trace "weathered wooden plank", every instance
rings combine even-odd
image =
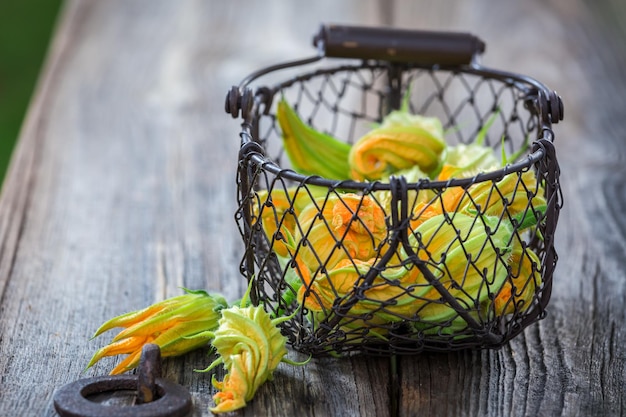
[[[241,414],[248,416],[270,415],[275,416],[321,416],[340,415],[363,416],[390,416],[389,392],[389,372],[388,359],[380,358],[370,359],[366,361],[362,358],[342,359],[323,358],[316,359],[304,368],[295,368],[291,366],[280,366],[273,381],[263,386],[254,400]]]

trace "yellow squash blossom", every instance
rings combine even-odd
[[[416,166],[429,176],[438,171],[446,146],[442,124],[438,118],[412,114],[409,110],[409,91],[407,90],[400,109],[390,112],[382,121],[380,125],[359,139],[351,148],[348,156],[351,177],[356,180],[383,180],[390,174]]]
[[[442,132],[433,132],[419,125],[379,127],[371,131],[357,141],[350,150],[349,159],[351,171],[351,177],[356,180],[380,180],[397,171],[411,168],[416,164],[424,173],[431,174],[440,166],[440,156],[445,148]]]
[[[429,201],[419,201],[414,208],[410,223],[412,228],[416,228],[430,218],[446,213],[450,216],[454,213],[458,212],[471,215],[483,215],[499,217],[503,215],[505,208],[509,216],[516,217],[526,212],[530,207],[540,211],[545,207],[546,202],[533,171],[526,171],[522,173],[510,173],[498,181],[486,181],[474,184],[466,189],[459,187],[450,187],[444,190]],[[445,166],[441,175],[445,175],[446,171]]]
[[[503,153],[501,162],[496,158],[492,147],[484,145],[487,134],[491,127],[498,117],[500,110],[496,110],[484,124],[475,137],[473,143],[467,144],[462,143],[448,147],[439,176],[438,180],[446,180],[452,178],[470,178],[480,174],[498,169],[517,158],[518,154],[512,155],[510,159],[505,156],[503,147]],[[520,153],[524,151],[526,149],[521,149]]]
[[[350,145],[322,132],[317,131],[302,121],[296,113],[285,100],[281,99],[277,107],[276,116],[283,134],[283,146],[294,170],[304,175],[317,175],[325,178],[341,180],[349,179],[348,155],[350,150]]]
[[[362,196],[356,194],[348,193],[340,195],[332,195],[325,199],[318,199],[315,204],[311,204],[303,210],[298,218],[299,227],[296,231],[295,239],[299,246],[297,258],[311,271],[315,271],[319,268],[332,269],[340,260],[348,258],[366,260],[375,256],[379,246],[386,236],[387,232],[384,212],[374,199],[368,195]]]
[[[280,256],[287,257],[295,247],[294,236],[296,230],[297,218],[305,207],[313,202],[316,198],[323,197],[327,192],[326,188],[311,186],[306,187],[274,188],[270,191],[266,190],[257,191],[257,200],[259,203],[253,205],[253,209],[254,215],[260,218],[263,229],[273,250]]]
[[[265,382],[272,379],[273,373],[281,361],[297,365],[301,365],[285,358],[287,351],[286,344],[287,338],[281,334],[277,324],[289,320],[291,316],[273,319],[263,310],[262,306],[255,306],[243,307],[247,302],[247,294],[242,301],[241,306],[234,306],[221,310],[222,316],[219,321],[219,327],[214,331],[206,332],[193,337],[208,338],[213,339],[211,343],[217,352],[218,358],[207,368],[201,372],[207,372],[222,364],[228,373],[220,383],[213,375],[213,386],[220,391],[213,396],[216,406],[210,409],[214,413],[230,412],[244,407],[253,397],[260,386]]]
[[[471,144],[459,144],[448,148],[442,168],[438,176],[438,180],[446,180],[452,178],[469,178],[481,173],[487,172],[501,168],[501,162],[496,159],[492,148],[478,143]]]
[[[112,370],[110,374],[118,374],[133,369],[138,365],[142,349],[145,344],[153,343],[159,345],[162,357],[178,356],[208,344],[211,338],[203,337],[187,338],[216,328],[220,317],[220,310],[227,307],[227,302],[222,296],[209,294],[201,290],[194,291],[185,289],[186,294],[161,301],[141,310],[132,312],[113,318],[102,325],[95,333],[94,338],[108,330],[119,327],[126,328],[115,336],[110,344],[98,350],[89,362],[87,369],[104,357],[125,354],[129,355]]]
[[[515,238],[512,251],[509,260],[509,267],[511,271],[510,278],[506,280],[493,301],[496,316],[525,312],[530,307],[537,290],[541,283],[541,275],[538,269],[541,265],[541,262],[537,255],[529,248],[524,248],[519,238]]]
[[[415,208],[419,206],[423,207],[428,201],[432,199],[434,194],[432,190],[424,189],[409,189],[407,192],[407,206],[410,212],[414,211]],[[416,166],[409,169],[396,172],[393,176],[398,177],[402,176],[408,184],[417,183],[429,177]],[[393,201],[391,190],[378,190],[373,192],[373,196],[377,200],[387,213],[390,213]]]
[[[469,187],[465,196],[459,196],[458,205],[454,211],[484,214],[494,216],[501,216],[506,206],[507,212],[513,216],[526,210],[529,204],[529,198],[535,209],[545,205],[542,188],[537,184],[536,176],[533,171],[529,170],[521,173],[513,172],[496,181],[485,181],[477,183]],[[482,145],[486,131],[493,122],[493,117],[481,132],[475,143],[467,145],[461,144],[448,148],[445,161],[437,179],[443,181],[455,178],[470,178],[482,173],[502,168],[510,160],[503,155],[502,161],[498,162],[493,153],[493,148]]]
[[[495,183],[490,181],[481,182],[470,187],[468,191],[469,197],[464,199],[464,204],[460,209],[467,212],[478,212],[492,216],[501,216],[505,210],[512,216],[524,212],[531,204],[535,209],[545,206],[546,202],[541,187],[538,186],[536,177],[533,171],[526,171],[522,173],[511,173]]]
[[[409,268],[402,266],[388,267],[378,275],[363,293],[363,298],[350,309],[349,315],[355,317],[373,315],[373,319],[367,319],[372,323],[382,323],[400,320],[402,316],[411,316],[415,309],[414,304],[418,295],[424,291],[423,287],[415,286],[419,272],[416,268]],[[332,269],[325,274],[320,273],[314,279],[310,280],[300,287],[298,297],[301,304],[311,311],[329,313],[337,299],[346,298],[354,294],[358,287],[363,284],[364,275],[375,265],[377,259],[373,258],[367,261],[345,259],[341,261]]]
[[[389,314],[384,308],[385,305],[394,304],[393,300],[402,299],[398,308],[411,302],[406,297],[407,290],[403,290],[400,285],[391,285],[389,280],[395,280],[410,276],[407,270],[399,267],[385,273],[385,278],[378,276],[371,287],[365,293],[365,299],[359,301],[340,320],[335,329],[342,339],[342,343],[349,344],[362,343],[365,337],[378,339],[378,341],[385,341],[389,322],[401,320],[398,316]],[[374,263],[375,259],[364,261],[343,259],[328,273],[320,273],[312,279],[310,273],[305,269],[299,270],[304,282],[299,288],[297,297],[300,304],[309,310],[309,319],[314,328],[319,328],[319,324],[329,319],[338,300],[350,298],[362,282],[363,277]],[[326,337],[333,338],[333,332]]]
[[[419,258],[426,262],[426,266],[434,277],[457,302],[467,310],[476,309],[484,299],[501,287],[507,276],[507,260],[509,256],[513,230],[511,225],[494,217],[484,216],[478,217],[457,213],[452,218],[442,215],[435,216],[421,224],[411,237],[413,248]],[[419,298],[417,312],[421,321],[441,323],[454,319],[458,314],[445,300],[436,288],[432,287],[428,292]],[[420,275],[426,285],[427,279]]]
[[[510,224],[488,216],[477,217],[457,212],[451,219],[442,214],[435,215],[418,226],[411,238],[417,256],[448,293],[471,315],[480,321],[480,308],[490,296],[500,290],[504,298],[504,285],[507,275],[507,261],[510,257],[513,229]],[[399,266],[394,258],[394,266],[385,268],[363,292],[362,297],[349,311],[345,319],[340,322],[340,327],[354,330],[360,325],[372,327],[378,335],[384,335],[385,325],[391,322],[419,317],[420,325],[429,324],[435,332],[455,332],[467,327],[467,323],[445,299],[436,287],[432,285],[416,266]],[[316,321],[324,320],[337,305],[337,300],[348,300],[363,283],[364,276],[376,262],[376,257],[364,261],[347,259],[341,260],[326,272],[312,273],[300,264],[298,270],[304,284],[298,289],[298,301],[314,315]],[[407,253],[400,253],[400,261],[408,259]]]
[[[437,216],[447,213],[451,214],[459,211],[460,205],[465,192],[464,188],[458,187],[451,187],[444,189],[440,194],[435,194],[433,198],[428,201],[419,201],[415,206],[410,221],[411,228],[414,230],[420,225],[431,218]]]

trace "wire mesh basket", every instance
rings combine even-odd
[[[276,316],[291,316],[281,327],[294,349],[311,354],[412,354],[426,350],[449,351],[468,348],[493,348],[501,346],[546,314],[557,257],[554,247],[554,235],[562,200],[552,124],[562,119],[562,102],[557,94],[530,77],[484,68],[476,62],[486,45],[471,34],[337,26],[323,26],[313,41],[319,52],[315,57],[269,67],[253,73],[227,94],[226,111],[242,120],[241,143],[238,165],[238,209],[235,215],[245,247],[240,271],[251,283],[251,300]],[[391,116],[420,121],[422,130],[441,130],[444,140],[422,150],[423,142],[405,142],[406,130],[388,132]],[[294,136],[302,132],[335,140],[330,148],[308,138],[296,138],[305,149],[298,163],[288,148]],[[299,128],[284,124],[285,114],[290,114]],[[377,139],[363,147],[364,137]],[[378,174],[367,175],[367,165]],[[348,171],[342,160],[348,153]]]

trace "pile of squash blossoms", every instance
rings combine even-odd
[[[278,102],[277,120],[283,133],[283,145],[293,169],[301,174],[337,180],[337,187],[331,190],[313,185],[286,187],[277,181],[271,189],[258,192],[255,214],[267,238],[268,245],[287,271],[292,264],[295,274],[284,274],[289,285],[280,302],[287,304],[294,298],[308,313],[313,328],[326,321],[345,304],[351,307],[340,311],[344,343],[361,343],[365,334],[385,340],[385,333],[393,322],[408,322],[414,324],[416,331],[462,336],[473,333],[469,321],[476,325],[497,317],[523,312],[530,307],[541,283],[540,259],[524,242],[523,233],[537,224],[545,209],[544,192],[533,171],[513,172],[493,180],[471,182],[468,187],[454,186],[408,191],[408,246],[390,247],[392,232],[389,217],[395,203],[389,190],[359,193],[341,189],[341,184],[353,181],[386,183],[391,176],[404,176],[408,182],[437,181],[443,184],[452,179],[474,178],[479,174],[499,170],[520,156],[524,148],[513,155],[496,158],[493,149],[483,143],[497,112],[484,125],[471,144],[447,145],[440,119],[410,114],[406,101],[401,109],[390,113],[376,126],[352,145],[317,131],[302,121],[286,101]],[[369,271],[378,266],[384,257],[386,261],[373,279]]]

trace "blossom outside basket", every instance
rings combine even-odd
[[[226,109],[233,117],[243,119],[237,177],[238,203],[236,218],[245,247],[240,271],[252,283],[251,298],[273,315],[293,315],[281,327],[294,349],[313,354],[409,354],[427,350],[449,351],[458,349],[499,347],[543,316],[551,294],[552,278],[557,259],[553,240],[562,199],[552,125],[563,118],[561,97],[531,77],[481,67],[476,61],[486,45],[471,34],[324,25],[313,40],[320,53],[312,58],[272,66],[253,73],[227,94]],[[406,104],[410,113],[439,118],[446,133],[447,143],[458,148],[472,144],[478,138],[506,161],[497,169],[476,172],[471,175],[428,178],[396,173],[375,181],[327,178],[295,172],[283,148],[282,131],[276,118],[278,102],[285,100],[309,126],[352,145],[391,112]]]

